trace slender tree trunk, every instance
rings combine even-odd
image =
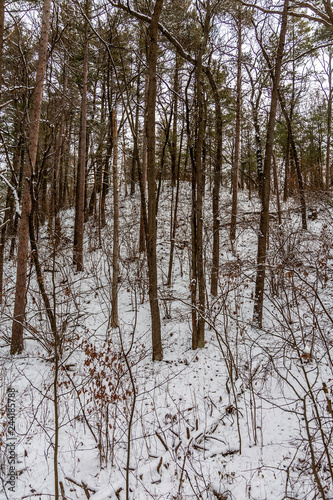
[[[124,126],[123,129],[123,164],[124,182],[125,186],[124,187],[124,194],[126,198],[128,195],[128,178],[127,167],[126,148],[125,128]]]
[[[206,7],[206,13],[202,39],[199,48],[195,73],[196,79],[197,135],[195,145],[195,161],[192,160],[192,200],[193,204],[192,211],[192,268],[192,281],[191,285],[192,305],[192,349],[203,348],[205,341],[205,308],[206,290],[203,253],[203,213],[204,191],[203,151],[205,127],[204,118],[203,71],[203,56],[209,36],[211,16],[210,5],[210,1],[208,0]]]
[[[188,96],[188,90],[191,82],[192,74],[191,74],[188,80],[185,90],[186,121],[187,139],[188,144],[187,147],[189,151],[191,163],[191,196],[192,200],[191,215],[191,273],[190,277],[191,303],[192,308],[191,312],[192,334],[192,349],[197,349],[198,344],[197,303],[197,274],[197,225],[197,169],[193,145],[192,146],[190,127],[190,106]]]
[[[8,232],[13,236],[14,226],[13,222],[17,214],[15,211],[15,203],[12,189],[8,186],[6,198],[6,209],[4,219],[4,224],[0,231],[0,303],[2,303],[3,295],[3,281],[4,259],[4,251]],[[24,142],[23,135],[19,134],[18,144],[14,152],[12,164],[13,169],[10,182],[12,187],[16,190],[18,188],[17,183],[17,179],[15,173],[20,172],[21,168],[21,163],[22,151]],[[8,162],[10,165],[10,161],[8,157]]]
[[[168,271],[167,286],[171,286],[172,278],[173,259],[174,253],[175,242],[178,219],[177,215],[178,213],[179,189],[180,187],[180,169],[182,148],[183,136],[183,128],[182,128],[180,140],[180,144],[179,149],[177,170],[176,187],[176,193],[174,207],[174,212],[172,218],[172,223],[170,242],[170,249],[169,264]]]
[[[170,234],[170,249],[168,273],[167,286],[171,286],[172,272],[174,249],[177,221],[177,215],[179,194],[180,164],[180,155],[178,161],[178,168],[176,167],[177,163],[177,131],[178,109],[179,76],[179,57],[176,52],[176,59],[174,79],[174,91],[173,122],[172,135],[170,143],[171,167],[171,186],[172,190],[171,209]],[[183,129],[181,132],[180,147],[180,152],[182,148]],[[174,201],[174,190],[175,184],[176,182],[176,195]]]
[[[83,71],[83,80],[81,106],[81,121],[80,144],[76,191],[75,221],[74,230],[74,243],[73,262],[78,272],[83,270],[83,244],[84,232],[85,210],[85,186],[86,164],[87,136],[87,88],[88,66],[88,20],[85,18],[84,37],[84,48]],[[85,7],[85,13],[88,17],[89,9],[89,0],[86,0]]]
[[[149,294],[151,313],[153,360],[160,361],[163,357],[161,337],[161,328],[159,307],[157,293],[157,265],[156,254],[157,232],[156,209],[156,176],[155,153],[155,141],[156,143],[155,128],[156,92],[157,82],[156,74],[157,58],[158,21],[163,7],[163,0],[156,0],[152,17],[147,36],[148,36],[148,74],[149,80],[147,102],[147,121],[146,125],[147,143],[147,166],[148,188],[148,216],[147,251],[149,282]]]
[[[286,121],[288,129],[288,142],[290,142],[292,154],[294,161],[297,175],[298,187],[300,196],[302,219],[302,228],[306,230],[307,228],[306,201],[305,196],[305,192],[302,173],[297,151],[296,145],[292,128],[293,105],[294,97],[294,90],[295,72],[293,72],[293,98],[289,117],[286,107],[284,99],[279,87],[278,89],[278,97],[282,111]],[[274,87],[274,77],[273,68],[271,67],[269,57],[264,47],[261,44],[263,53],[268,65],[270,68],[270,72],[273,83]]]
[[[61,104],[61,116],[59,129],[56,141],[54,158],[53,171],[52,186],[51,197],[50,218],[49,223],[51,234],[55,236],[55,238],[59,240],[60,236],[60,224],[58,215],[60,206],[59,201],[60,198],[59,179],[61,156],[63,152],[64,135],[65,125],[65,102],[67,90],[68,77],[67,72],[67,65],[65,61],[64,72],[63,92]]]
[[[251,99],[252,113],[255,131],[256,151],[257,166],[258,186],[258,190],[259,198],[262,199],[263,187],[263,167],[262,148],[260,128],[258,116],[259,98],[257,101],[257,106],[255,106],[254,101]]]
[[[261,329],[262,325],[264,288],[265,280],[265,270],[268,232],[269,226],[270,181],[271,171],[271,165],[274,142],[274,133],[278,98],[278,94],[286,33],[287,27],[289,0],[285,0],[283,10],[281,28],[275,66],[272,89],[271,104],[267,131],[265,157],[264,164],[264,181],[263,188],[262,205],[258,238],[257,270],[254,305],[254,321]]]
[[[24,133],[21,127],[21,134],[19,140],[21,144],[20,152],[18,162],[18,168],[14,168],[15,174],[18,178],[17,187],[23,186],[23,179],[26,160],[25,144]],[[12,260],[14,259],[14,255],[18,230],[19,218],[17,212],[14,215],[14,220],[10,227],[11,241],[9,253],[9,259]],[[18,195],[19,197],[19,202],[23,199],[22,190],[19,189]],[[14,212],[14,206],[13,209]]]
[[[44,79],[47,62],[47,48],[49,31],[51,4],[51,0],[44,0],[41,33],[39,45],[39,52],[36,77],[36,85],[34,91],[30,125],[29,141],[28,152],[24,175],[24,183],[22,205],[22,213],[19,228],[19,235],[16,282],[14,313],[11,344],[11,354],[21,353],[23,349],[23,329],[25,317],[26,301],[26,291],[27,271],[29,240],[29,220],[31,209],[31,196],[33,177],[35,170],[38,142]]]
[[[237,87],[236,91],[237,95],[236,110],[235,144],[235,150],[233,174],[233,188],[232,203],[231,220],[230,235],[231,243],[235,242],[236,234],[237,206],[238,204],[238,190],[239,168],[240,149],[241,133],[241,101],[242,79],[242,15],[241,8],[239,8],[237,19],[238,46],[237,67]]]
[[[280,195],[278,178],[277,165],[276,156],[274,152],[273,153],[273,166],[274,180],[276,195],[277,202],[278,222],[281,227],[282,221],[281,209],[280,200]]]
[[[196,342],[198,347],[204,347],[204,330],[205,322],[204,318],[205,310],[205,281],[203,259],[203,205],[204,181],[202,161],[202,155],[204,136],[204,108],[202,82],[202,64],[203,48],[201,48],[198,57],[196,73],[197,96],[198,116],[198,127],[196,146],[196,174],[197,196],[197,206],[196,215],[197,235],[196,242],[197,250],[196,254],[197,258],[197,269],[198,291],[198,325]]]
[[[6,201],[6,206],[7,210],[4,217],[4,225],[1,230],[0,235],[0,303],[2,303],[3,289],[3,275],[4,253],[4,249],[6,240],[7,228],[7,224],[9,220],[10,216],[10,203],[12,195],[9,187],[8,186]],[[1,90],[2,84],[2,72],[3,50],[3,45],[5,9],[5,0],[0,0],[0,100],[2,94]]]
[[[305,231],[307,228],[307,222],[306,205],[305,192],[302,173],[301,166],[298,156],[296,145],[292,128],[291,120],[286,109],[285,102],[279,89],[278,91],[279,99],[282,111],[284,116],[287,123],[288,131],[288,137],[290,141],[292,153],[295,165],[299,190],[301,207],[302,219],[302,227]]]
[[[59,178],[59,186],[58,193],[59,191],[58,204],[59,210],[63,208],[66,204],[69,188],[67,184],[68,177],[69,157],[69,149],[71,134],[71,123],[65,119],[64,138],[63,136],[61,156],[62,160],[60,163]]]
[[[0,0],[0,97],[1,95],[2,77],[3,57],[3,52],[4,32],[4,28],[5,8],[5,0]]]
[[[177,148],[177,132],[178,110],[178,104],[179,82],[179,72],[180,62],[178,54],[176,52],[176,59],[174,79],[174,95],[173,122],[171,144],[171,185],[173,189],[176,182]]]
[[[136,178],[136,169],[135,167],[139,168],[136,164],[136,156],[134,150],[133,153],[131,165],[131,187],[130,192],[131,196],[133,196],[135,192]],[[135,128],[135,136],[138,137],[139,123],[139,106],[136,106],[135,119],[134,130]],[[137,101],[138,103],[140,100],[140,71],[141,65],[139,65],[139,68],[137,80],[137,91],[136,95]]]
[[[145,113],[144,118],[143,139],[142,162],[142,180],[145,191],[146,191],[147,179],[147,155],[148,157],[147,146],[147,113]],[[146,248],[144,221],[142,208],[141,206],[140,223],[139,246],[140,253],[144,252]],[[146,73],[145,84],[145,109],[147,109],[148,96],[149,84],[149,75],[150,74]]]
[[[100,206],[101,220],[101,227],[105,227],[106,223],[105,209],[106,197],[109,190],[109,179],[110,161],[112,154],[113,144],[113,140],[112,136],[113,132],[112,119],[112,100],[110,87],[111,83],[110,79],[111,75],[110,62],[111,64],[110,57],[108,61],[107,82],[107,99],[108,121],[107,147],[104,165],[101,199],[100,201],[101,207]]]
[[[285,170],[284,183],[284,191],[283,200],[286,202],[289,196],[290,192],[289,184],[290,178],[290,143],[289,132],[288,135],[286,147]]]
[[[119,265],[119,198],[118,167],[117,162],[118,164],[117,123],[117,119],[116,108],[113,111],[113,200],[114,216],[113,239],[113,264],[112,287],[112,292],[111,327],[118,327],[118,287]]]
[[[212,263],[211,286],[211,292],[212,296],[216,297],[218,292],[219,255],[220,251],[220,242],[219,229],[220,225],[219,210],[220,189],[221,179],[222,153],[222,115],[220,103],[220,98],[217,86],[212,74],[210,72],[206,75],[208,76],[213,94],[215,107],[215,123],[217,142],[217,147],[215,160],[213,194],[213,242]]]
[[[331,150],[331,141],[332,119],[332,53],[330,49],[329,54],[328,82],[329,87],[328,92],[328,100],[327,123],[327,136],[326,159],[326,190],[329,190],[331,183],[331,166],[330,162]]]

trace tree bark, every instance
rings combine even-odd
[[[195,243],[197,249],[196,253],[197,261],[198,300],[198,317],[197,338],[193,340],[193,344],[194,348],[200,347],[204,347],[204,330],[205,322],[204,318],[205,310],[205,281],[203,261],[203,203],[204,181],[202,161],[202,157],[204,134],[204,114],[202,80],[203,75],[202,68],[203,47],[201,46],[198,58],[196,72],[197,99],[198,115],[196,150],[195,160],[196,164],[196,180],[197,194],[196,211],[195,211],[197,231]]]
[[[177,171],[176,182],[176,193],[174,206],[174,210],[172,218],[172,224],[170,238],[170,250],[168,272],[168,276],[166,285],[171,287],[172,279],[173,260],[174,252],[175,242],[177,226],[178,222],[178,203],[179,199],[180,177],[180,169],[182,148],[183,136],[183,128],[182,128],[180,140],[178,159]]]
[[[232,203],[231,218],[230,235],[231,243],[235,242],[236,232],[237,206],[238,204],[238,190],[239,168],[240,150],[241,128],[241,103],[242,69],[242,15],[241,8],[239,8],[237,16],[238,51],[237,62],[237,87],[236,91],[237,95],[236,108],[235,143],[235,150],[233,174],[233,188]]]
[[[287,27],[289,0],[285,0],[283,9],[281,27],[273,80],[271,102],[266,141],[266,147],[265,154],[262,205],[258,238],[257,269],[254,305],[254,321],[261,329],[262,325],[264,288],[265,280],[265,270],[269,221],[270,187],[271,165],[274,142],[274,135],[280,78]]]
[[[221,179],[222,153],[222,115],[220,103],[220,98],[217,86],[211,72],[207,73],[213,94],[215,107],[215,123],[217,142],[217,147],[215,160],[214,173],[213,198],[213,242],[212,263],[211,286],[211,292],[212,296],[216,297],[218,292],[219,255],[220,249],[220,244],[219,229],[220,225],[219,210],[220,189]]]
[[[328,79],[328,83],[329,87],[328,92],[328,100],[327,123],[327,136],[326,159],[326,190],[329,190],[331,186],[331,166],[330,162],[331,150],[331,141],[332,119],[332,53],[330,49],[329,56]]]
[[[277,164],[276,157],[276,156],[273,150],[272,160],[273,158],[273,171],[275,188],[276,194],[277,205],[278,221],[280,227],[282,223],[281,205],[280,202],[280,194],[278,178]]]
[[[301,208],[302,220],[302,227],[305,231],[307,228],[307,220],[305,192],[303,179],[300,162],[298,156],[296,145],[292,128],[291,120],[286,109],[285,102],[279,89],[278,91],[279,98],[282,111],[284,116],[287,123],[288,131],[288,138],[290,142],[291,147],[292,155],[294,159],[297,177],[299,193],[300,197]]]
[[[147,166],[148,188],[148,224],[146,236],[149,280],[149,295],[151,312],[153,359],[155,361],[159,361],[163,359],[163,355],[161,337],[161,327],[159,307],[157,293],[157,261],[156,254],[157,232],[156,209],[156,176],[155,153],[155,141],[156,143],[155,128],[156,94],[157,84],[156,72],[157,62],[157,54],[158,46],[157,42],[158,34],[158,22],[163,6],[163,0],[156,0],[153,13],[148,31],[148,49],[147,53],[148,65],[148,78],[147,111],[146,133],[147,135]]]
[[[58,215],[60,206],[59,205],[60,193],[59,184],[59,177],[61,157],[63,150],[65,123],[65,104],[67,89],[68,78],[67,71],[67,63],[65,60],[64,69],[64,79],[62,92],[63,92],[61,103],[61,116],[59,129],[56,140],[54,158],[53,170],[52,187],[49,220],[49,224],[51,235],[55,237],[55,240],[59,240],[60,236],[60,224]]]
[[[202,159],[203,151],[205,126],[204,119],[204,101],[202,79],[203,81],[203,56],[206,46],[209,34],[211,17],[210,5],[210,1],[208,0],[206,7],[206,13],[202,39],[199,46],[195,75],[196,80],[197,134],[195,145],[195,158],[192,162],[192,267],[191,291],[192,303],[192,349],[203,348],[205,341],[205,305],[206,291],[203,254],[203,212],[204,190],[204,176]]]
[[[118,169],[117,162],[118,164],[117,123],[117,119],[116,108],[113,111],[113,206],[114,210],[113,245],[113,267],[112,282],[111,327],[113,328],[118,327],[118,287],[119,265],[119,194]]]
[[[142,161],[142,180],[145,191],[146,191],[147,179],[147,155],[148,157],[147,146],[147,113],[145,113],[144,118],[143,138]],[[144,222],[142,206],[141,205],[140,222],[139,245],[139,249],[140,253],[144,252],[146,248],[145,235]],[[145,83],[144,108],[147,109],[149,82],[149,74],[146,72]]]
[[[285,101],[279,87],[278,90],[278,98],[280,103],[281,109],[286,121],[288,130],[288,143],[290,142],[292,154],[294,160],[297,176],[298,186],[300,197],[301,206],[302,222],[302,228],[306,230],[307,228],[306,201],[305,196],[305,192],[302,173],[301,169],[301,165],[299,161],[297,150],[293,132],[292,127],[293,105],[291,106],[290,117],[287,111]],[[261,47],[265,58],[269,67],[272,80],[274,86],[274,77],[273,68],[271,67],[269,57],[264,47],[260,42]],[[293,96],[294,94],[294,73],[293,75]]]
[[[41,33],[39,44],[39,51],[36,78],[30,124],[29,142],[27,160],[25,165],[23,194],[22,205],[22,213],[19,225],[18,237],[19,241],[18,246],[17,267],[15,297],[14,313],[13,318],[11,346],[11,354],[21,353],[24,347],[23,342],[23,329],[25,317],[26,301],[26,291],[27,271],[29,240],[29,219],[31,211],[31,196],[33,177],[35,172],[42,102],[44,79],[47,62],[47,49],[49,33],[51,4],[51,0],[44,0]]]
[[[74,237],[74,242],[73,263],[76,267],[77,271],[83,271],[83,246],[84,232],[85,210],[85,178],[86,160],[87,138],[87,88],[88,66],[88,20],[85,18],[84,37],[84,48],[83,71],[82,100],[81,98],[81,121],[80,142],[80,146],[77,177],[75,214]],[[88,17],[89,5],[89,0],[86,0],[85,7],[85,13]]]
[[[3,40],[4,34],[4,28],[5,8],[5,0],[0,0],[0,94],[1,96],[2,76],[2,69],[3,63],[2,65],[3,57],[3,46],[4,38]]]
[[[133,149],[133,153],[131,165],[131,184],[130,195],[133,196],[135,192],[136,180],[136,166],[138,171],[138,165],[137,165],[135,152]],[[134,133],[135,137],[138,137],[139,123],[139,106],[136,106],[135,118]],[[137,80],[137,90],[136,94],[137,102],[139,102],[140,98],[140,71],[141,65],[139,64]]]
[[[174,96],[173,121],[172,134],[170,143],[171,147],[171,182],[172,190],[175,186],[176,182],[177,146],[177,132],[178,110],[178,104],[179,82],[179,71],[180,65],[179,56],[176,52],[175,64],[174,85]]]
[[[108,120],[107,147],[104,164],[103,178],[102,183],[102,190],[100,202],[100,208],[101,228],[105,227],[106,223],[105,207],[106,201],[106,197],[108,193],[109,189],[109,181],[110,159],[111,159],[113,146],[112,133],[113,128],[112,123],[112,101],[110,88],[111,86],[111,74],[112,76],[110,65],[111,61],[109,56],[108,62],[107,79],[107,98]]]

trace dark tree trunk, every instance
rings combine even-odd
[[[213,241],[212,264],[211,287],[211,294],[216,298],[218,291],[219,256],[220,249],[219,226],[220,228],[219,207],[221,176],[222,156],[222,115],[220,103],[220,98],[217,86],[210,71],[207,73],[213,94],[215,107],[215,123],[217,142],[217,147],[215,160],[214,173],[213,198]]]
[[[157,49],[158,25],[159,18],[163,7],[163,0],[156,0],[152,17],[148,32],[148,77],[149,79],[147,101],[147,121],[146,125],[147,143],[147,166],[148,188],[148,224],[146,236],[147,242],[147,251],[149,282],[149,294],[151,314],[153,360],[159,361],[163,359],[163,355],[161,337],[161,331],[160,314],[157,293],[157,265],[156,254],[157,232],[156,209],[156,176],[155,153],[155,144],[156,140],[155,133],[156,84]]]
[[[110,161],[112,155],[113,143],[112,133],[113,129],[112,120],[112,110],[111,83],[111,74],[110,64],[111,62],[109,57],[108,65],[107,78],[107,98],[108,120],[107,148],[104,164],[101,199],[100,203],[101,205],[100,209],[101,217],[101,227],[105,227],[106,223],[105,209],[106,197],[109,191]]]
[[[176,182],[176,193],[174,207],[174,212],[172,218],[172,224],[170,238],[170,249],[169,264],[168,271],[167,286],[171,286],[172,278],[173,259],[174,253],[175,242],[177,226],[178,222],[178,203],[179,199],[180,177],[180,169],[182,148],[183,136],[183,130],[182,128],[179,149]]]
[[[33,177],[35,171],[38,143],[44,79],[47,62],[47,48],[49,31],[51,4],[51,0],[44,0],[43,9],[42,26],[39,47],[39,52],[36,79],[36,84],[33,97],[33,105],[31,115],[28,152],[24,175],[24,188],[22,202],[22,213],[19,228],[19,235],[16,282],[14,313],[12,330],[11,349],[11,354],[21,353],[23,349],[23,329],[25,317],[26,301],[26,291],[27,271],[29,240],[29,219],[31,211],[31,196]]]
[[[142,180],[145,192],[146,192],[147,178],[147,166],[148,156],[147,133],[147,123],[148,117],[146,112],[144,118],[143,138],[142,155]],[[140,222],[139,245],[139,250],[142,254],[146,249],[146,247],[144,221],[142,206],[141,207]],[[149,73],[146,73],[145,84],[144,108],[148,110],[148,102],[149,80]]]
[[[328,79],[328,86],[329,84],[328,93],[328,100],[327,123],[327,136],[326,159],[326,190],[329,190],[331,186],[331,165],[330,161],[331,153],[331,141],[332,119],[332,53],[330,49],[329,56]]]
[[[290,142],[289,133],[288,135],[286,147],[285,165],[284,186],[284,193],[283,198],[286,203],[290,193],[289,180],[290,182],[289,176],[290,178]]]
[[[254,304],[254,321],[261,329],[262,325],[264,288],[265,280],[265,271],[268,233],[269,227],[270,182],[271,170],[271,165],[274,142],[274,135],[279,87],[285,40],[287,27],[289,0],[285,0],[283,10],[281,28],[275,66],[272,89],[271,104],[267,131],[265,156],[264,165],[264,171],[262,205],[258,238],[257,271]]]
[[[61,156],[63,152],[64,135],[65,125],[65,104],[67,89],[68,78],[67,73],[67,66],[65,61],[64,72],[63,92],[61,104],[61,116],[59,129],[56,140],[54,158],[53,171],[50,210],[49,218],[49,225],[51,233],[58,241],[60,236],[59,205],[60,196],[59,194],[60,190],[59,183]]]
[[[180,63],[178,54],[176,54],[176,61],[174,79],[174,96],[173,103],[174,101],[173,112],[173,123],[171,139],[170,144],[171,142],[171,184],[172,188],[174,188],[176,181],[177,149],[177,132],[178,110],[178,104],[179,82],[179,71]]]
[[[198,117],[196,149],[196,174],[197,196],[196,217],[197,235],[196,242],[197,250],[196,254],[197,258],[198,301],[198,319],[197,338],[193,340],[194,348],[199,347],[204,347],[205,305],[205,281],[203,259],[203,206],[204,180],[202,160],[202,156],[204,136],[204,106],[203,99],[202,78],[203,74],[202,69],[202,65],[203,47],[200,51],[197,64],[196,76],[197,94]]]
[[[137,178],[136,174],[136,170],[138,170],[138,166],[136,160],[136,156],[134,151],[133,149],[133,153],[131,165],[131,187],[130,192],[131,196],[133,196],[135,192],[136,178]],[[134,129],[134,133],[136,137],[138,137],[139,123],[139,106],[136,106],[135,122]],[[137,98],[137,102],[139,102],[140,98],[140,64],[139,66],[139,73],[137,79],[137,92],[136,96]]]
[[[231,217],[230,236],[232,245],[236,236],[236,223],[237,217],[238,195],[239,164],[240,152],[241,128],[241,106],[242,66],[242,13],[240,7],[239,9],[237,19],[238,48],[237,65],[237,83],[236,94],[237,94],[236,109],[235,144],[234,166],[233,171],[233,187],[232,202]]]
[[[292,153],[295,165],[297,176],[301,207],[302,219],[302,228],[306,230],[307,226],[306,204],[305,193],[302,172],[295,141],[290,118],[286,109],[285,103],[280,91],[278,91],[281,108],[284,116],[287,123],[288,131],[288,137],[290,141]]]
[[[118,287],[119,265],[119,199],[118,164],[117,125],[117,118],[116,109],[113,112],[113,201],[114,215],[113,219],[114,223],[113,228],[113,266],[112,283],[111,316],[111,327],[113,328],[118,327]]]
[[[88,19],[85,20],[84,37],[84,48],[83,71],[83,81],[81,107],[81,121],[80,146],[77,177],[75,214],[74,237],[74,243],[73,262],[78,272],[83,270],[83,244],[84,232],[85,210],[85,185],[86,163],[87,137],[87,87],[88,65]],[[89,0],[87,0],[85,6],[85,14],[88,15],[89,5]]]

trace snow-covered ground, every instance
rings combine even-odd
[[[58,480],[61,484],[59,494],[62,499],[126,499],[174,499],[265,500],[333,498],[332,475],[333,389],[332,208],[319,198],[309,200],[318,213],[306,232],[301,230],[300,214],[288,205],[284,206],[282,228],[272,217],[263,330],[252,325],[252,316],[259,206],[255,197],[248,201],[246,192],[241,192],[236,244],[232,252],[229,239],[230,194],[224,191],[221,202],[221,261],[219,298],[209,296],[209,284],[212,238],[211,207],[207,204],[204,223],[207,288],[206,347],[195,351],[191,349],[190,269],[190,186],[182,185],[172,287],[166,287],[170,244],[170,210],[171,188],[164,183],[158,218],[158,257],[164,361],[152,363],[151,358],[150,317],[145,259],[138,252],[139,196],[121,198],[121,265],[119,285],[119,329],[110,329],[112,270],[112,212],[99,245],[97,226],[92,219],[85,226],[85,269],[81,274],[73,271],[71,245],[73,212],[69,210],[61,215],[63,238],[55,258],[46,231],[41,233],[39,244],[49,294],[56,307],[58,329],[63,340],[63,352],[59,374],[55,369],[51,335],[32,268],[28,298],[25,350],[21,356],[10,357],[9,352],[15,274],[12,262],[5,264],[5,295],[1,310],[0,368],[0,443],[1,499],[54,499],[56,426],[58,430]],[[10,434],[10,407],[15,409],[15,435]],[[57,395],[58,425],[55,420],[54,391]],[[11,466],[15,468],[14,488],[10,484]],[[13,448],[16,459],[10,464]]]

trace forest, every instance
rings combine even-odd
[[[327,0],[0,0],[0,500],[163,500],[333,500],[333,142],[332,137],[333,5]]]

